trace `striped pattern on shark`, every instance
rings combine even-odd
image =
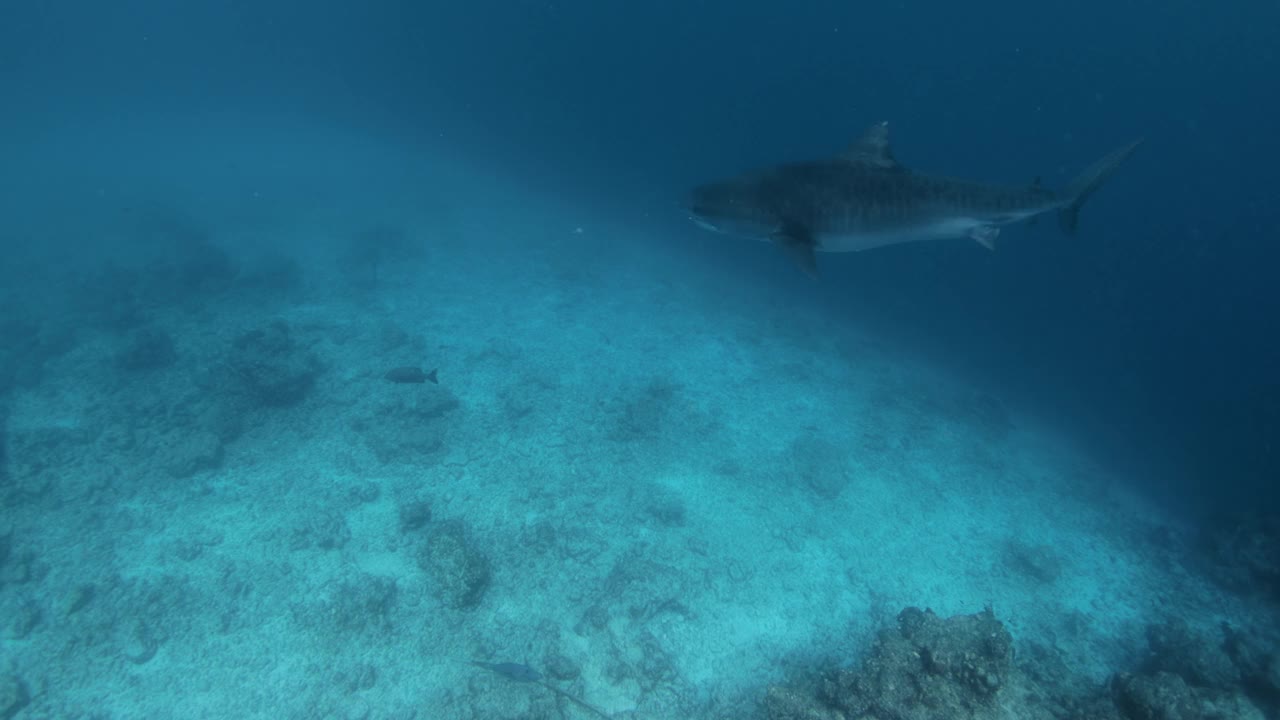
[[[969,238],[992,250],[1001,226],[1055,211],[1064,232],[1075,233],[1081,206],[1135,150],[1142,140],[1131,142],[1094,163],[1059,193],[1045,188],[1037,182],[1023,187],[997,185],[922,174],[909,170],[895,161],[888,141],[888,123],[879,123],[871,128],[843,154],[826,160],[783,164],[696,188],[687,206],[693,221],[715,231],[776,242],[809,274],[817,276],[815,252],[848,252],[901,243],[948,238]]]

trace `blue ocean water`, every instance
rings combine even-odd
[[[39,718],[1280,718],[1280,288],[1280,201],[1276,2],[880,3],[369,2],[52,1],[0,9],[0,720]],[[769,243],[711,233],[690,222],[684,203],[696,185],[779,163],[835,157],[869,127],[888,120],[896,160],[916,172],[1059,190],[1103,154],[1140,137],[1145,142],[1085,206],[1075,236],[1046,221],[1006,226],[993,252],[965,239],[918,242],[853,253],[819,253],[816,281]]]

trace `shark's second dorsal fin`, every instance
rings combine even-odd
[[[851,163],[864,164],[884,169],[897,168],[901,167],[893,156],[889,142],[888,121],[878,123],[870,128],[839,157]]]

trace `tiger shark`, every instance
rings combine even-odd
[[[702,185],[694,190],[686,208],[695,222],[710,230],[775,242],[809,275],[817,277],[816,252],[849,252],[896,244],[937,239],[968,238],[991,250],[1002,226],[1056,211],[1061,228],[1074,235],[1081,207],[1143,141],[1137,140],[1110,153],[1085,170],[1063,190],[1056,192],[1041,186],[1039,180],[1025,186],[996,185],[917,173],[898,163],[891,152],[887,122],[875,124],[842,154],[823,160],[785,164],[748,173],[729,180]]]

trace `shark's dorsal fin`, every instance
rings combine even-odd
[[[887,169],[900,167],[893,155],[889,143],[888,122],[879,122],[865,131],[863,135],[846,150],[840,157],[848,162],[867,165]]]

